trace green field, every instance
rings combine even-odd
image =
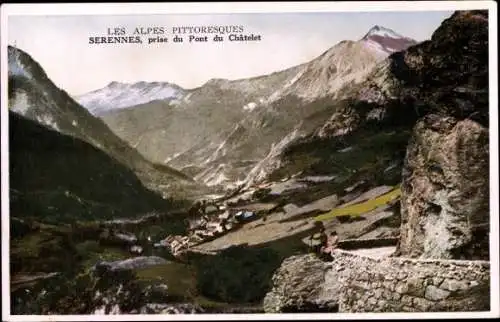
[[[137,270],[137,276],[140,281],[151,284],[166,284],[168,287],[168,293],[171,298],[175,300],[179,300],[191,302],[192,301],[205,308],[222,308],[230,306],[229,303],[213,300],[202,295],[197,288],[196,268],[189,265],[177,262],[168,262],[168,263]]]
[[[391,201],[399,197],[401,193],[401,189],[398,185],[397,187],[391,191],[374,199],[368,200],[367,201],[343,207],[336,208],[327,213],[315,217],[315,221],[321,221],[331,219],[335,217],[340,216],[348,215],[357,216],[375,209],[378,207],[388,204]]]

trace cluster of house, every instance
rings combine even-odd
[[[236,211],[223,208],[224,213],[216,214],[211,216],[207,215],[201,217],[190,221],[190,225],[187,236],[171,235],[157,243],[154,244],[154,247],[164,247],[169,249],[173,256],[178,256],[193,246],[220,236],[236,228],[243,223],[256,218],[255,212],[242,210]]]
[[[152,245],[156,248],[166,248],[176,257],[195,245],[209,241],[237,228],[242,224],[257,218],[255,212],[246,210],[234,209],[230,209],[225,205],[220,206],[210,205],[206,205],[205,208],[189,221],[188,233],[186,236],[176,235],[170,235],[164,239]],[[142,246],[138,245],[138,238],[133,234],[120,231],[115,231],[112,238],[122,245],[126,245],[130,253],[137,255],[143,254],[144,250]],[[149,236],[148,241],[152,242]]]

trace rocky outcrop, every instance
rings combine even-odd
[[[168,263],[165,259],[157,256],[141,256],[137,257],[131,258],[125,260],[115,261],[110,262],[102,261],[96,264],[94,268],[99,271],[111,271],[130,270]]]
[[[339,285],[330,279],[328,284],[326,280],[327,276],[327,272],[331,270],[328,263],[324,262],[312,254],[289,257],[284,261],[280,267],[275,273],[272,279],[273,288],[264,299],[263,306],[265,313],[296,312],[337,312],[338,308],[338,299]]]
[[[358,114],[350,107],[339,108],[322,127],[321,127],[313,134],[320,138],[331,137],[335,137],[347,135],[351,133],[355,128],[359,126],[360,118]]]
[[[482,11],[465,11],[455,13],[438,28],[430,41],[414,47],[394,58],[399,64],[396,75],[401,79],[405,87],[402,93],[422,117],[415,126],[408,147],[403,171],[401,209],[402,215],[401,238],[398,254],[402,256],[428,258],[489,259],[489,174],[488,91],[488,14]]]
[[[323,262],[312,255],[295,256],[285,260],[275,274],[272,289],[265,297],[263,306],[266,313],[293,312],[407,312],[456,311],[489,311],[490,301],[489,297],[490,267],[489,262],[483,261],[435,260],[419,260],[393,257],[375,258],[356,255],[345,251],[335,250],[333,262]]]
[[[489,174],[488,129],[476,122],[468,119],[460,121],[452,117],[440,116],[432,114],[425,117],[416,125],[413,137],[409,144],[403,174],[401,205],[402,222],[399,255],[409,257],[438,258],[488,259],[489,203]]]
[[[458,119],[471,118],[485,126],[488,124],[488,110],[489,106],[488,77],[489,72],[488,55],[488,11],[457,11],[449,18],[445,20],[433,34],[431,40],[422,43],[392,56],[392,73],[399,81],[403,88],[399,96],[417,111],[418,116],[433,113],[454,117]]]

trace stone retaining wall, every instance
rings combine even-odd
[[[341,250],[334,250],[334,262],[323,262],[313,254],[293,256],[285,260],[273,276],[271,291],[266,295],[263,305],[265,312],[271,313],[290,312],[346,312],[350,313],[367,312],[414,312],[489,311],[490,303],[490,264],[486,261],[436,260],[419,260],[399,257],[373,258],[355,254]]]
[[[340,287],[340,292],[338,299],[340,312],[417,312],[440,311],[488,311],[490,303],[489,295],[490,291],[490,264],[486,261],[430,260],[419,260],[404,258],[388,258],[376,259],[360,256],[337,250],[331,272],[337,276]]]

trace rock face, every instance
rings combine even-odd
[[[392,56],[392,72],[403,87],[401,95],[405,101],[414,107],[421,116],[428,113],[435,113],[454,117],[458,119],[472,118],[486,127],[488,123],[488,74],[489,70],[488,61],[488,11],[457,11],[450,18],[446,19],[433,34],[431,40],[410,48],[406,51],[398,53]]]
[[[273,276],[272,282],[274,287],[264,298],[263,306],[265,313],[296,312],[338,312],[338,307],[337,302],[338,288],[336,283],[326,283],[328,268],[328,263],[322,261],[314,255],[293,256],[285,260]]]
[[[409,143],[403,172],[402,193],[402,222],[399,255],[408,257],[439,258],[488,259],[489,191],[488,99],[488,17],[486,12],[478,11],[456,12],[438,28],[429,42],[411,48],[401,56],[399,77],[405,82],[404,95],[420,113],[425,114],[414,127],[413,136]]]
[[[488,129],[470,119],[459,121],[451,117],[428,115],[416,125],[413,137],[408,147],[403,176],[401,207],[402,219],[400,247],[400,255],[409,257],[436,258],[488,259],[489,185]]]
[[[467,311],[489,311],[490,301],[489,297],[490,267],[489,262],[484,261],[432,260],[419,260],[393,257],[375,258],[356,255],[345,251],[335,250],[333,263],[322,262],[313,255],[304,255],[292,257],[284,261],[282,265],[273,278],[273,288],[266,296],[263,307],[266,313],[291,312],[408,312]]]

